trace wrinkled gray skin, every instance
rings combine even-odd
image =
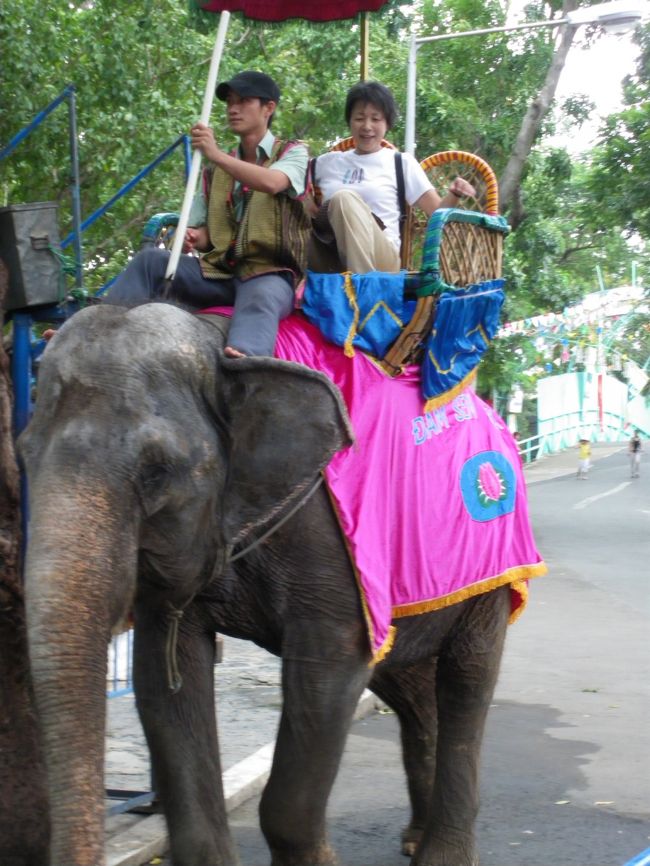
[[[263,358],[228,361],[220,354],[226,322],[217,327],[166,304],[151,304],[129,311],[102,305],[79,312],[57,334],[43,357],[36,414],[21,443],[30,485],[31,530],[26,569],[26,600],[33,675],[48,764],[53,841],[51,866],[96,866],[103,863],[103,754],[105,727],[106,647],[112,627],[135,605],[135,694],[169,828],[175,866],[232,866],[239,862],[226,822],[214,710],[213,671],[215,630],[253,641],[282,657],[284,703],[272,771],[260,806],[260,820],[275,866],[331,866],[337,860],[326,839],[325,810],[357,699],[368,685],[398,713],[413,816],[401,842],[416,866],[469,866],[478,862],[472,831],[478,807],[477,770],[484,723],[496,679],[509,609],[506,587],[435,613],[399,620],[396,645],[373,671],[355,578],[325,490],[321,490],[260,548],[230,566],[225,563],[232,546],[270,525],[311,483],[336,450],[350,443],[350,434],[338,391],[323,377],[300,366]],[[175,695],[168,689],[165,656],[169,607],[184,608],[177,654],[184,687]]]

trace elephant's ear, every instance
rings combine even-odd
[[[267,358],[246,358],[231,360],[221,356],[223,394],[226,403],[225,414],[229,420],[230,446],[222,525],[226,542],[234,544],[251,529],[283,510],[309,487],[337,451],[353,443],[354,439],[346,408],[338,388],[324,375],[299,364]]]

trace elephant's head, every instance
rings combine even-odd
[[[338,390],[323,376],[298,365],[264,358],[227,361],[221,353],[226,323],[216,327],[168,304],[150,304],[128,311],[110,306],[91,307],[75,315],[53,339],[42,359],[35,416],[19,442],[29,483],[30,530],[26,565],[26,600],[31,659],[39,714],[42,720],[52,803],[53,866],[101,864],[103,855],[103,749],[107,643],[112,630],[129,609],[139,581],[146,582],[154,592],[179,607],[220,571],[232,546],[252,528],[299,496],[338,450],[352,441],[347,418]]]

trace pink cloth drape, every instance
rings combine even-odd
[[[468,389],[434,412],[423,414],[418,368],[410,368],[393,380],[362,352],[349,359],[339,347],[329,343],[299,312],[281,322],[276,347],[276,357],[297,362],[325,373],[342,391],[358,442],[335,455],[324,473],[356,569],[374,658],[379,660],[392,644],[391,620],[435,609],[507,583],[513,588],[513,611],[524,604],[527,579],[547,571],[537,551],[529,521],[522,466],[514,439],[494,411]]]

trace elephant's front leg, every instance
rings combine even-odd
[[[150,751],[155,785],[163,805],[169,830],[171,854],[174,866],[236,866],[239,861],[227,824],[214,706],[214,631],[201,622],[200,607],[195,603],[186,610],[180,623],[176,656],[183,687],[173,694],[168,683],[168,660],[166,653],[169,620],[164,607],[153,610],[146,600],[137,604],[134,655],[134,681],[137,705]]]
[[[317,627],[312,623],[292,624],[291,634],[283,641],[283,685],[284,703],[271,774],[260,804],[261,826],[272,853],[272,866],[332,866],[339,861],[327,842],[325,819],[327,801],[336,776],[348,732],[358,700],[370,677],[369,658],[361,628],[355,625],[350,634],[333,636],[332,630]]]

